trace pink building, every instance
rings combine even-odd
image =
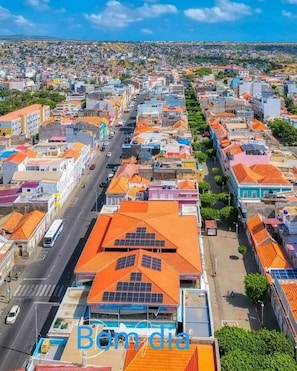
[[[183,205],[196,205],[199,199],[199,191],[197,182],[194,180],[177,180],[175,181],[163,181],[153,182],[149,185],[148,190],[148,200],[152,201],[157,200],[165,200],[178,201],[180,207]]]

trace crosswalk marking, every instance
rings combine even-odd
[[[40,296],[47,297],[60,297],[64,291],[65,287],[64,285],[38,284],[21,284],[19,286],[14,294],[15,297],[42,297]]]

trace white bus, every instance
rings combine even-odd
[[[55,241],[59,236],[63,228],[63,220],[61,219],[56,219],[52,224],[46,233],[43,239],[43,246],[46,247],[51,247],[54,245]]]

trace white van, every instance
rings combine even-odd
[[[14,305],[9,312],[6,317],[5,322],[7,324],[14,324],[20,311],[20,307],[18,305]]]

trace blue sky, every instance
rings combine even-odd
[[[0,35],[11,35],[16,34],[52,36],[56,37],[88,40],[151,41],[155,40],[166,41],[277,41],[297,42],[297,0],[144,0],[0,0]]]

